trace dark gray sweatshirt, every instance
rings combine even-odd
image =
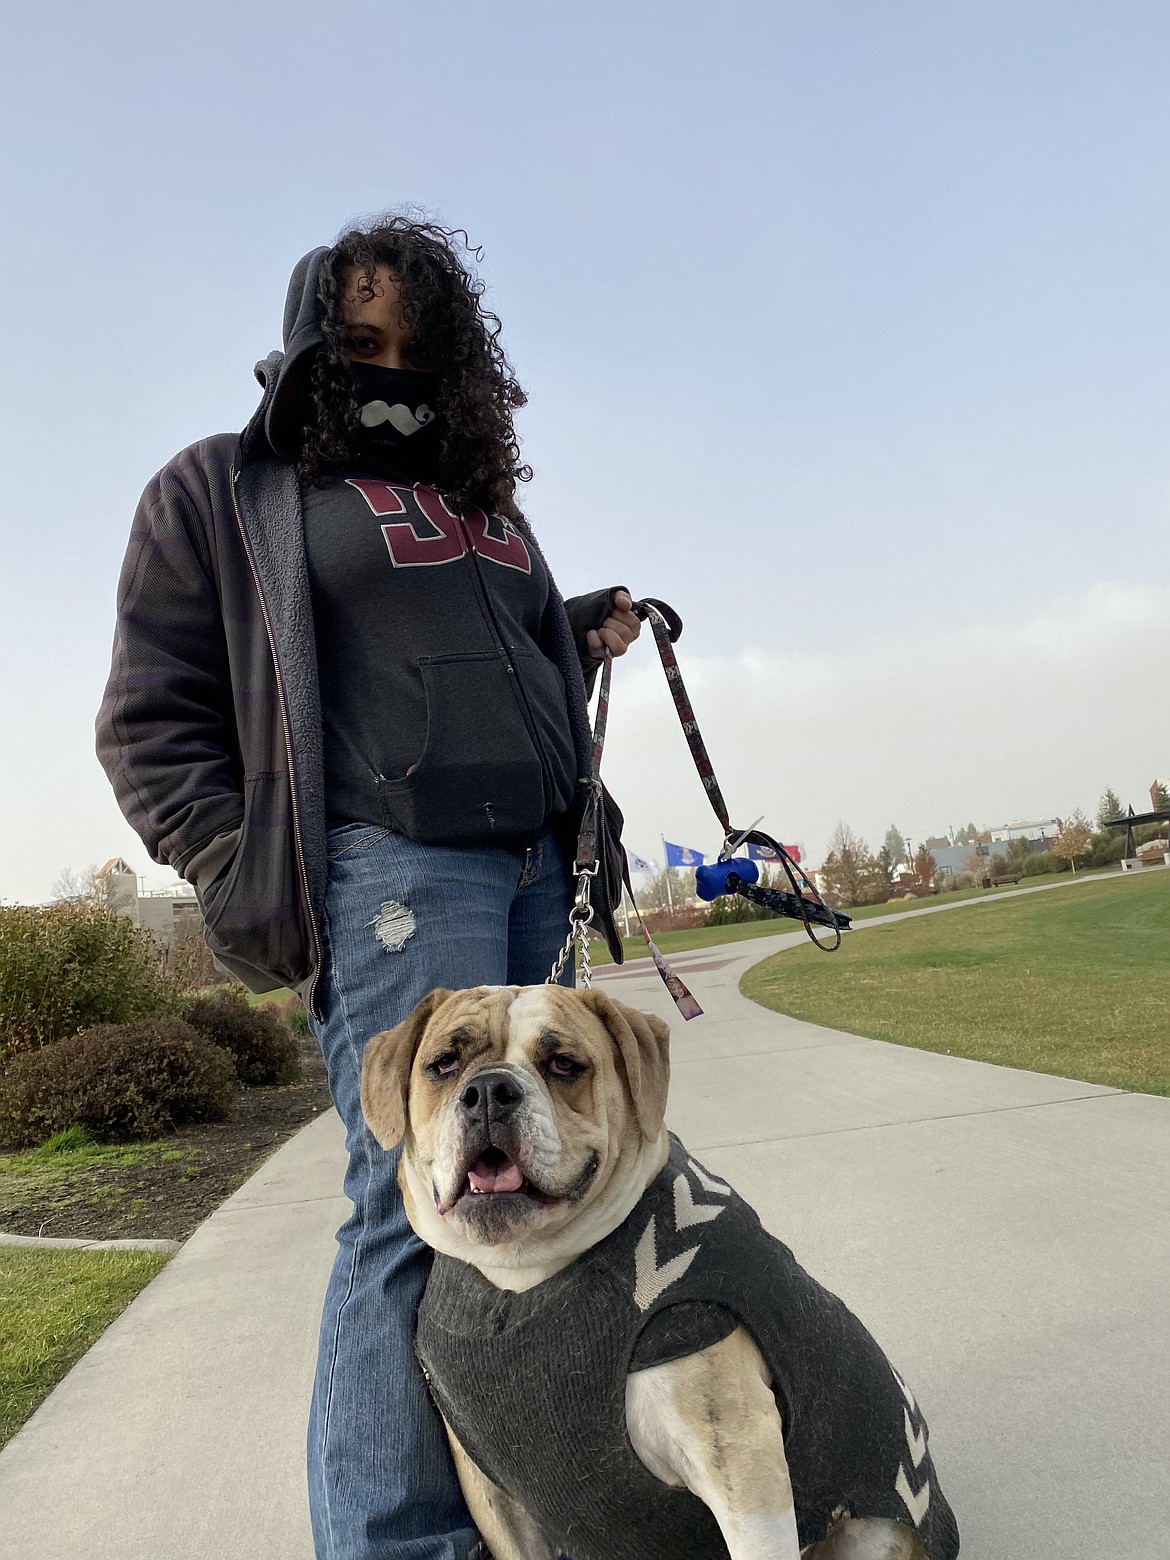
[[[426,843],[525,842],[572,806],[576,760],[563,677],[550,656],[549,577],[540,557],[517,528],[470,505],[456,514],[429,485],[355,474],[333,479],[304,494],[305,545],[314,612],[325,739],[326,810],[334,822],[374,822]]]

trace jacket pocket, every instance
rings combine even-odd
[[[201,897],[207,945],[221,963],[255,989],[265,989],[258,983],[268,979],[275,985],[300,983],[309,973],[311,937],[306,920],[296,850],[289,777],[285,774],[261,774],[244,778],[244,816],[239,845],[230,866],[209,884]]]
[[[516,674],[501,651],[421,659],[419,665],[427,706],[427,734],[423,752],[411,773],[400,779],[379,781],[378,790],[387,827],[423,843],[472,843],[513,837],[541,828],[548,811],[543,765],[526,720]]]

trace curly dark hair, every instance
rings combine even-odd
[[[359,427],[355,379],[346,353],[340,286],[345,273],[356,267],[372,283],[377,265],[387,266],[399,284],[403,323],[409,328],[416,357],[439,375],[438,400],[443,412],[439,458],[445,495],[512,518],[522,518],[515,500],[516,483],[531,480],[531,468],[521,462],[511,414],[527,401],[500,343],[501,321],[481,302],[485,286],[470,267],[483,257],[464,232],[401,213],[389,213],[340,235],[321,268],[318,289],[324,343],[313,362],[310,383],[310,417],[296,469],[301,480],[312,483],[353,457],[355,435]]]

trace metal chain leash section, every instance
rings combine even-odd
[[[593,985],[588,930],[594,918],[594,908],[591,902],[591,886],[598,869],[596,863],[592,868],[576,869],[577,887],[574,903],[569,912],[569,931],[546,983],[558,984],[576,944],[579,952],[581,984],[586,987]]]

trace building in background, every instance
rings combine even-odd
[[[951,845],[932,851],[938,871],[950,878],[962,873],[973,873],[978,875],[986,868],[990,869],[993,861],[1006,862],[1008,855],[1007,841],[996,841],[993,836],[993,842],[980,846],[975,844]],[[976,866],[976,857],[981,865]]]
[[[173,888],[144,893],[140,891],[138,876],[123,858],[111,858],[95,874],[95,887],[99,902],[108,908],[126,916],[137,926],[149,932],[164,948],[171,949],[187,937],[201,932],[202,916],[193,888],[185,883],[176,884]]]
[[[1062,827],[1062,820],[1057,818],[1030,822],[1024,821],[1010,823],[990,830],[992,842],[1026,839],[1032,841],[1041,841],[1056,838]]]

